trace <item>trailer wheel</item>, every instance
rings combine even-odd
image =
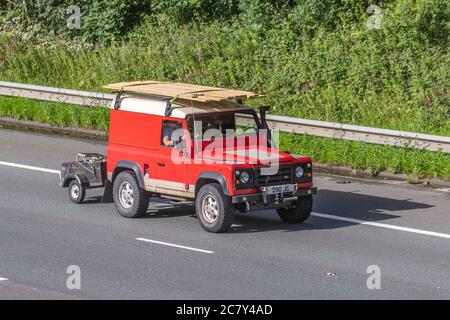
[[[149,193],[143,189],[140,188],[133,174],[128,171],[122,171],[115,179],[113,185],[113,198],[116,208],[120,215],[127,218],[137,218],[142,216],[146,213],[149,203]]]
[[[219,183],[212,183],[205,185],[200,189],[196,198],[195,204],[197,216],[198,219],[202,228],[209,232],[218,233],[226,231],[232,224],[234,217],[235,210],[233,205],[232,205],[230,197],[225,195]]]
[[[277,211],[279,216],[284,222],[291,223],[302,223],[310,217],[312,209],[313,201],[312,195],[310,195],[301,197],[295,202],[291,204],[286,208],[278,208]]]
[[[78,181],[74,179],[70,183],[68,189],[68,193],[70,200],[74,203],[78,204],[82,203],[85,197],[85,190],[82,186]]]

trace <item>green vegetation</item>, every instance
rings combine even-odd
[[[450,176],[450,165],[449,156],[443,153],[375,145],[358,142],[346,141],[308,136],[281,133],[280,142],[280,148],[298,154],[305,154],[324,163],[335,165],[351,166],[357,169],[367,169],[374,175],[386,170],[395,173],[404,173],[419,177],[427,176],[432,177],[441,177],[445,178]],[[37,101],[19,98],[12,98],[0,97],[0,117],[13,117],[19,119],[43,122],[62,127],[77,127],[107,131],[109,123],[109,114],[106,109],[94,108],[89,108],[59,103]]]
[[[372,175],[376,176],[381,172],[386,170],[394,173],[403,173],[412,175],[415,177],[437,177],[446,178],[450,177],[450,158],[448,154],[436,152],[428,152],[423,150],[402,148],[396,148],[387,146],[370,144],[352,141],[346,141],[324,138],[309,136],[304,136],[289,134],[283,134],[280,140],[282,150],[289,150],[293,153],[298,154],[305,154],[324,163],[335,165],[350,166],[356,169],[367,169]]]
[[[0,97],[0,117],[6,117],[15,118],[21,120],[26,120],[42,122],[61,127],[76,127],[106,131],[108,130],[109,122],[109,114],[108,110],[101,108],[88,108],[80,106],[64,104],[63,103],[45,102],[20,98]]]
[[[72,1],[41,0],[27,2],[27,16],[21,2],[0,5],[0,46],[0,79],[4,80],[95,91],[100,91],[103,84],[122,81],[151,79],[180,81],[237,88],[266,93],[267,97],[261,103],[273,105],[272,113],[314,119],[450,136],[449,69],[450,2],[443,0],[397,0],[376,2],[384,10],[379,30],[367,28],[369,1],[333,0],[219,0],[169,0],[147,1],[79,1],[82,15],[82,29],[70,31],[65,25],[67,16],[64,10]],[[375,174],[382,170],[432,176],[450,177],[450,155],[310,137],[283,135],[283,147],[293,151],[310,154],[318,161],[369,169]],[[106,111],[15,99],[1,98],[0,115],[49,122],[55,124],[107,129]]]

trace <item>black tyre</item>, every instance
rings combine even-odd
[[[277,209],[278,214],[283,221],[289,223],[302,223],[310,217],[312,209],[313,201],[312,195],[307,195],[309,196],[300,197],[298,201],[289,205],[289,207],[285,208],[281,208]]]
[[[76,180],[72,180],[69,185],[68,189],[68,193],[70,200],[74,203],[78,204],[82,203],[85,197],[85,190],[80,183]]]
[[[219,183],[213,183],[202,186],[197,195],[195,203],[196,211],[199,222],[203,229],[209,232],[216,233],[224,232],[233,224],[235,209],[229,196],[225,195]]]
[[[113,198],[116,208],[120,215],[127,218],[137,218],[142,216],[146,213],[149,203],[149,193],[143,189],[140,188],[133,174],[127,170],[118,174],[113,183]]]

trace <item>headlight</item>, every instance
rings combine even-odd
[[[247,184],[248,183],[250,179],[250,175],[246,172],[244,171],[240,174],[240,178],[239,178],[241,183],[243,184]]]
[[[302,178],[304,175],[305,171],[303,167],[301,166],[297,167],[295,170],[295,174],[297,178]]]

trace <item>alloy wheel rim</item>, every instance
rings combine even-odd
[[[123,208],[128,209],[132,207],[134,202],[134,193],[133,189],[129,183],[125,181],[120,185],[119,190],[119,199],[120,203]]]
[[[71,188],[71,196],[73,199],[77,199],[80,193],[80,192],[79,188],[77,184],[74,184]]]
[[[217,219],[219,215],[219,208],[218,203],[215,197],[211,195],[208,195],[203,199],[202,204],[202,214],[207,223],[213,224]]]

